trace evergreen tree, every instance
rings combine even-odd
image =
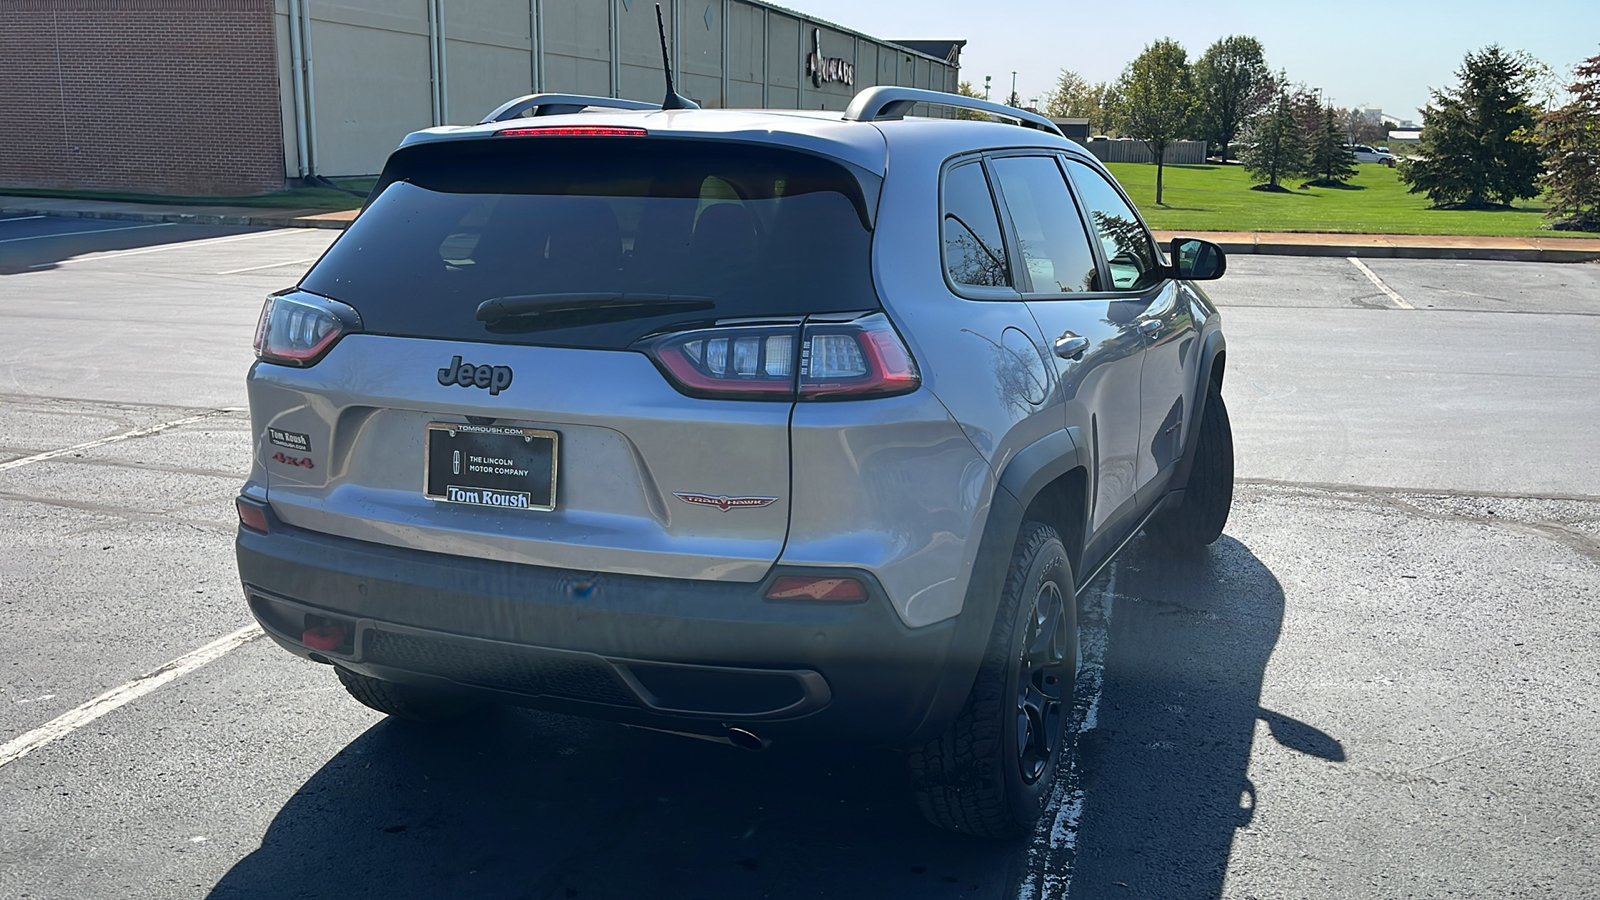
[[[1467,56],[1457,75],[1460,83],[1453,89],[1432,91],[1434,102],[1424,109],[1424,123],[1419,146],[1420,158],[1401,170],[1400,176],[1413,193],[1425,192],[1436,207],[1500,205],[1535,196],[1541,168],[1540,151],[1533,137],[1537,114],[1530,101],[1529,69],[1518,57],[1494,45]]]
[[[1249,135],[1254,144],[1242,154],[1241,160],[1254,181],[1265,182],[1252,189],[1272,191],[1286,191],[1279,183],[1306,170],[1306,154],[1293,104],[1287,91],[1280,91],[1276,103],[1257,123]]]
[[[1192,90],[1192,79],[1185,49],[1173,39],[1162,39],[1151,44],[1125,68],[1115,90],[1120,128],[1128,135],[1145,143],[1153,155],[1157,166],[1156,203],[1163,203],[1164,154],[1169,144],[1187,135],[1199,108]]]
[[[1540,122],[1539,138],[1546,162],[1546,171],[1541,179],[1549,204],[1547,215],[1558,230],[1600,231],[1600,54],[1579,64],[1576,70],[1577,81],[1570,86],[1571,102],[1545,115]]]
[[[1345,141],[1344,129],[1340,122],[1338,114],[1332,106],[1327,106],[1324,111],[1321,125],[1313,136],[1308,148],[1307,173],[1315,178],[1309,184],[1321,187],[1333,187],[1342,185],[1357,174],[1353,150]]]

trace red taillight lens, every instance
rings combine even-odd
[[[648,132],[641,128],[614,126],[540,126],[505,129],[495,132],[495,136],[520,137],[543,136],[647,136]]]
[[[302,292],[268,296],[259,319],[254,342],[254,350],[258,359],[276,364],[303,367],[312,365],[319,361],[344,334],[361,329],[359,314],[346,304]]]
[[[239,495],[236,499],[236,507],[241,525],[255,531],[262,533],[270,533],[270,524],[266,512],[266,506],[257,501]]]
[[[725,326],[667,335],[649,340],[641,348],[656,360],[680,392],[720,399],[847,399],[908,393],[920,385],[920,373],[904,344],[882,313],[853,317],[824,317],[801,325]]]
[[[845,576],[782,576],[774,580],[766,595],[766,599],[812,602],[845,603],[863,602],[868,599],[866,588],[859,580]]]

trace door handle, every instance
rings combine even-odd
[[[1139,333],[1148,337],[1153,337],[1163,328],[1163,322],[1158,319],[1145,319],[1138,322],[1137,329]]]
[[[1072,360],[1081,360],[1084,353],[1090,346],[1090,340],[1071,331],[1066,331],[1054,341],[1054,352],[1060,358]]]

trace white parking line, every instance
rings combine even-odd
[[[1069,893],[1076,846],[1077,831],[1085,800],[1075,746],[1057,773],[1045,815],[1036,826],[1028,851],[1027,875],[1019,887],[1018,900],[1064,900]],[[1095,728],[1103,689],[1105,663],[1109,640],[1109,629],[1116,592],[1118,564],[1113,562],[1106,588],[1098,595],[1099,609],[1085,609],[1086,615],[1079,624],[1080,657],[1068,730],[1070,735],[1080,735]]]
[[[47,216],[41,214],[39,215],[16,216],[0,218],[0,222],[32,220],[46,218]]]
[[[320,257],[310,257],[284,262],[273,263],[248,267],[225,271],[216,274],[221,276],[244,273],[292,265],[313,262]]]
[[[67,447],[9,461],[0,464],[0,471],[6,470],[59,457],[80,451],[135,438],[151,435],[173,428],[215,417],[241,411],[243,409],[230,407],[139,428],[126,432]]]
[[[103,253],[74,258],[52,263],[35,264],[29,268],[49,268],[64,265],[120,258],[129,256],[212,245],[306,231],[300,228],[283,228],[266,231],[224,236],[214,238],[179,242],[153,247]]]
[[[259,625],[253,623],[169,662],[147,674],[110,690],[49,722],[0,746],[0,768],[35,750],[84,726],[134,700],[221,657],[232,650],[264,635]]]
[[[52,238],[71,237],[81,235],[170,226],[177,223],[167,222],[162,222],[107,228],[103,228],[84,231],[78,231],[4,239],[0,239],[0,243],[9,243]]]
[[[1392,300],[1401,309],[1412,310],[1416,308],[1392,289],[1360,259],[1355,257],[1346,258],[1370,280],[1375,286]]]

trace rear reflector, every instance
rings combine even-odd
[[[859,580],[843,576],[782,576],[775,580],[766,595],[766,599],[841,603],[862,602],[868,599],[865,586]]]
[[[495,132],[495,136],[518,137],[545,136],[647,136],[648,132],[640,128],[613,126],[540,126],[506,129]]]
[[[270,526],[265,505],[253,500],[241,496],[236,498],[236,507],[241,525],[255,531],[262,533],[270,533]]]

